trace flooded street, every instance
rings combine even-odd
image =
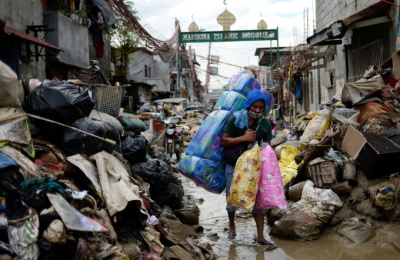
[[[279,247],[272,251],[266,251],[264,246],[259,245],[255,243],[256,229],[252,215],[238,209],[236,220],[237,236],[233,239],[229,239],[226,234],[228,225],[228,220],[225,208],[226,204],[225,196],[225,192],[221,194],[214,194],[196,186],[194,182],[185,177],[180,174],[180,179],[182,180],[186,195],[191,195],[198,203],[200,210],[200,225],[204,227],[204,235],[200,238],[201,242],[209,242],[213,248],[215,254],[221,259],[268,259],[279,260],[283,259],[310,260],[314,259],[337,260],[361,259],[366,260],[371,259],[380,259],[391,260],[400,259],[400,225],[396,224],[388,224],[376,229],[376,236],[364,243],[358,244],[349,241],[335,232],[323,235],[317,240],[305,242],[294,241],[268,236],[268,227],[266,226],[265,230],[266,238],[275,242]]]

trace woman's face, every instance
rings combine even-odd
[[[256,101],[251,105],[249,109],[252,111],[257,113],[264,112],[264,110],[265,106],[263,101],[262,100],[258,100]]]
[[[263,116],[264,108],[265,108],[264,103],[264,102],[260,100],[256,100],[249,108],[249,116],[255,119],[257,119]]]

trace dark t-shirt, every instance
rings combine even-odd
[[[269,120],[265,118],[263,118],[260,123],[260,126],[257,128],[259,120],[255,121],[249,128],[253,130],[257,130],[257,135],[256,136],[258,143],[262,141],[270,141],[272,138],[272,129],[271,124]],[[234,123],[236,119],[236,117],[232,114],[228,120],[226,126],[224,127],[224,131],[233,137],[238,137],[244,135],[247,129],[246,127],[242,128],[240,128],[234,125]]]

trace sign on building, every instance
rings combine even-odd
[[[218,67],[214,67],[210,66],[209,69],[210,67],[210,75],[218,75]]]
[[[216,42],[239,41],[248,41],[271,40],[278,40],[278,29],[271,29],[269,30],[260,30],[238,31],[217,31],[203,32],[186,32],[179,33],[179,42],[183,43],[194,42]]]
[[[210,64],[219,64],[219,56],[214,55],[210,55],[209,58],[210,60]]]

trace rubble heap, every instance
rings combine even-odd
[[[194,202],[184,196],[183,187],[173,171],[170,158],[160,151],[148,151],[151,136],[142,134],[138,131],[126,131],[117,118],[93,109],[94,103],[87,88],[75,83],[46,80],[34,89],[23,89],[15,74],[5,64],[0,64],[4,68],[0,72],[0,242],[0,258],[6,259],[99,259],[215,259],[210,245],[198,243],[196,238],[202,230],[198,225],[199,211]]]
[[[400,98],[400,83],[388,72],[375,67],[367,71],[362,80],[346,84],[341,94],[333,97],[328,103],[321,106],[319,110],[298,115],[294,128],[280,131],[273,140],[272,145],[278,157],[286,192],[290,207],[287,211],[279,209],[268,210],[268,217],[272,235],[299,240],[316,240],[324,229],[331,229],[355,242],[363,242],[374,236],[374,228],[378,227],[381,221],[398,222],[400,214],[400,205],[398,201],[400,186],[400,164],[398,160],[400,153]]]

